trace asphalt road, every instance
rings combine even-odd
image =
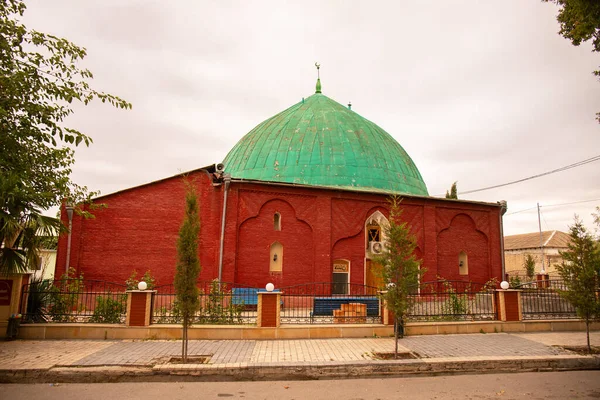
[[[142,399],[146,400],[161,399],[275,399],[279,400],[292,399],[328,400],[341,399],[524,399],[532,400],[553,399],[587,399],[600,398],[600,371],[573,371],[571,372],[550,372],[507,374],[468,375],[431,377],[333,380],[311,381],[231,382],[197,382],[84,384],[8,384],[0,385],[0,398],[8,400],[58,399],[63,400],[101,399]]]

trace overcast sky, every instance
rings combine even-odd
[[[76,182],[106,194],[221,161],[230,149],[254,126],[313,93],[316,76],[314,61],[320,62],[323,94],[343,104],[351,100],[354,110],[390,133],[409,153],[422,174],[431,195],[441,195],[457,180],[459,192],[504,183],[562,167],[600,154],[600,126],[593,118],[600,109],[600,84],[591,72],[600,65],[600,54],[591,52],[591,44],[576,47],[557,34],[556,7],[538,0],[470,1],[268,1],[29,0],[24,22],[30,28],[64,37],[89,50],[83,65],[94,72],[93,87],[118,95],[133,103],[133,110],[123,111],[97,102],[88,107],[78,106],[68,123],[91,136],[95,143],[89,148],[77,148],[73,177]],[[519,184],[458,197],[483,201],[508,200],[509,211],[505,217],[505,235],[538,230],[536,203],[542,204],[542,230],[566,230],[577,212],[591,229],[591,214],[600,203],[600,160],[583,166]],[[566,206],[550,205],[595,200]]]

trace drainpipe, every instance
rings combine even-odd
[[[72,223],[74,208],[72,205],[68,204],[65,208],[67,213],[69,224],[68,229],[68,233],[67,252],[66,259],[65,272],[67,275],[70,267],[71,240],[72,242]]]
[[[218,275],[219,287],[221,284],[222,278],[223,260],[224,246],[225,228],[227,205],[227,201],[228,191],[231,179],[231,176],[228,174],[224,174],[223,177],[225,185],[224,184],[223,205],[221,228],[220,247],[219,258]]]
[[[505,263],[504,244],[503,221],[503,215],[506,213],[507,209],[507,202],[504,200],[502,200],[498,202],[500,204],[501,208],[499,216],[500,232],[501,236],[500,241],[501,257],[502,255],[501,261],[502,259],[502,274],[501,281],[505,281]]]

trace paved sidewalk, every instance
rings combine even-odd
[[[361,375],[365,373],[380,374],[411,373],[438,373],[445,371],[473,371],[477,368],[489,371],[495,368],[510,370],[587,369],[600,367],[600,358],[574,354],[557,346],[585,345],[585,332],[562,332],[556,333],[483,334],[412,336],[401,339],[399,348],[404,360],[378,360],[375,353],[390,353],[394,351],[394,338],[275,340],[194,340],[189,342],[189,354],[206,356],[207,364],[174,364],[169,362],[170,358],[180,356],[182,341],[145,341],[123,340],[114,341],[62,340],[0,342],[0,381],[14,381],[19,378],[40,379],[57,379],[84,373],[89,381],[98,381],[109,375],[118,380],[129,374],[151,380],[152,376],[170,374],[205,376],[227,375],[232,379],[262,379],[287,373],[301,377],[314,378],[343,375],[345,370],[348,374]],[[591,339],[593,344],[600,344],[600,332],[592,332]]]

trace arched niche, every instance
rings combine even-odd
[[[274,230],[277,231],[281,231],[281,214],[278,212],[277,211],[274,215],[273,220]]]
[[[283,245],[278,242],[273,242],[270,247],[270,265],[269,272],[282,272],[283,262]]]
[[[468,256],[466,252],[462,251],[459,254],[458,260],[459,270],[459,275],[468,275]]]

